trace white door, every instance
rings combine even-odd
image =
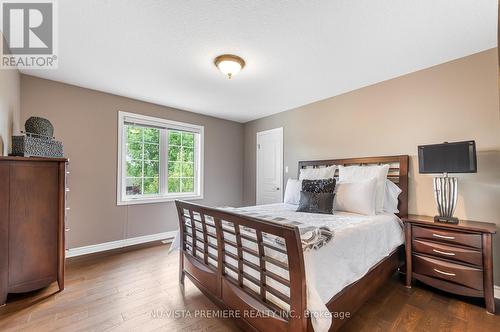
[[[282,202],[283,192],[283,127],[257,133],[257,159],[256,182],[256,201],[257,205],[277,203]]]

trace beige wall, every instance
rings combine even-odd
[[[284,127],[284,165],[290,168],[284,179],[297,177],[297,162],[303,160],[406,154],[411,155],[409,190],[409,213],[436,215],[433,197],[431,176],[418,174],[416,153],[417,145],[423,144],[472,139],[476,140],[478,149],[478,174],[459,175],[459,199],[456,213],[458,217],[494,222],[500,225],[500,124],[497,49],[492,49],[477,54],[357,90],[292,110],[250,122],[245,124],[244,205],[255,204],[255,144],[256,132],[277,127]],[[500,245],[495,252],[497,284],[500,284]]]
[[[21,75],[22,121],[33,115],[47,117],[54,125],[56,138],[63,141],[65,156],[70,158],[71,170],[69,185],[71,190],[69,198],[70,213],[68,223],[71,230],[68,234],[69,248],[77,247],[174,230],[178,228],[174,203],[164,203],[124,206],[116,207],[117,151],[117,122],[118,110],[132,112],[205,126],[204,199],[195,202],[212,205],[227,205],[240,206],[242,201],[243,139],[243,126],[237,123],[143,102],[29,76]]]
[[[12,134],[19,134],[20,116],[20,73],[16,70],[0,70],[0,155],[6,155],[10,152],[11,138]],[[0,32],[0,42],[3,37]]]

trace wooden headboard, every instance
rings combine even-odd
[[[400,212],[398,216],[403,217],[408,215],[408,173],[409,155],[400,155],[398,156],[390,156],[372,157],[358,158],[336,159],[327,160],[305,161],[299,161],[299,175],[302,168],[314,168],[325,167],[333,165],[341,165],[345,166],[354,165],[376,165],[389,164],[390,166],[389,172],[387,178],[395,183],[403,191],[399,196],[399,201],[398,208]],[[338,174],[338,169],[335,173]]]

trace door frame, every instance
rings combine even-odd
[[[259,147],[259,137],[266,133],[276,132],[280,133],[280,138],[281,152],[280,159],[281,157],[280,168],[280,194],[281,202],[283,202],[283,193],[284,195],[283,186],[283,176],[284,176],[283,172],[284,156],[283,131],[283,127],[279,127],[273,129],[261,131],[256,133],[256,145],[255,149],[256,153],[256,193],[255,197],[256,201],[256,205],[259,201],[259,195],[260,191],[259,184],[259,155],[258,151]]]

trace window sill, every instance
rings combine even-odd
[[[117,206],[132,205],[146,204],[157,203],[168,202],[172,202],[176,200],[198,200],[203,199],[203,195],[178,195],[174,196],[155,197],[147,198],[142,197],[135,199],[117,200]]]

